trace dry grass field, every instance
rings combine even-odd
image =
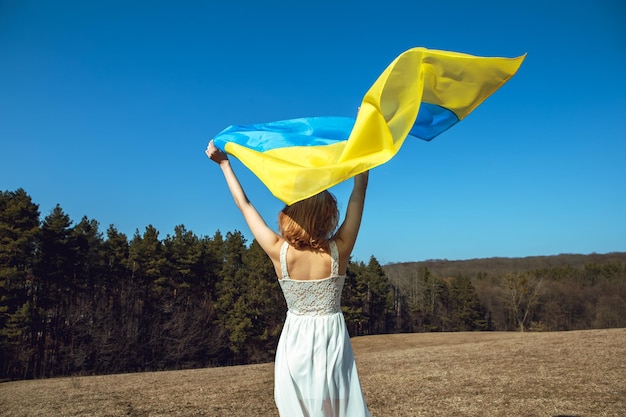
[[[518,416],[579,417],[626,416],[626,329],[612,329],[553,333],[446,333],[387,335],[354,338],[353,343],[364,392],[372,415],[376,417],[411,416]],[[273,364],[152,373],[66,378],[0,383],[0,415],[9,417],[104,416],[277,416],[273,401]]]

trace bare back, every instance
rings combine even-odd
[[[290,246],[286,256],[287,267],[291,278],[295,280],[315,280],[327,278],[331,276],[331,257],[329,253],[320,251],[298,250]],[[282,273],[280,269],[280,264],[276,269],[278,278],[282,280]]]

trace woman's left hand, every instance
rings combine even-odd
[[[210,140],[210,141],[205,152],[208,157],[215,162],[219,164],[224,161],[228,159],[227,155],[222,151],[215,146],[213,140]]]

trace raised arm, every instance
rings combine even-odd
[[[348,202],[345,218],[342,224],[338,230],[335,236],[340,256],[340,273],[343,273],[347,267],[350,255],[354,247],[361,223],[368,180],[369,172],[367,171],[354,177],[354,184],[352,192]]]
[[[211,139],[205,152],[209,158],[218,164],[222,171],[228,187],[237,206],[242,213],[247,224],[255,238],[263,249],[275,263],[279,258],[279,254],[280,236],[270,228],[249,200],[233,170],[229,160],[226,154],[217,148]]]

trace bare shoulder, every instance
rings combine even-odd
[[[338,253],[339,269],[339,275],[345,275],[349,262],[353,245],[353,243],[348,243],[339,238],[335,238],[335,242],[337,246]]]
[[[328,278],[331,274],[332,270],[331,265],[331,255],[326,251],[318,251],[303,249],[297,249],[290,247],[286,257],[287,268],[290,278],[297,280],[312,280]]]
[[[285,241],[281,236],[275,243],[271,245],[267,248],[264,248],[264,250],[272,262],[276,273],[277,277],[281,277],[282,275],[280,260],[280,255],[281,247]]]
[[[340,258],[349,257],[354,244],[351,240],[347,241],[343,239],[339,236],[334,237],[334,241],[336,244],[338,252]]]
[[[280,262],[280,254],[281,248],[283,244],[286,241],[279,235],[277,235],[278,237],[275,242],[273,242],[265,247],[264,246],[264,250],[273,262]]]

